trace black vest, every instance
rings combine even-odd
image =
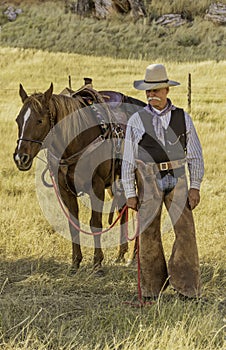
[[[186,155],[186,127],[184,113],[183,109],[177,108],[171,111],[171,117],[170,122],[168,128],[164,130],[165,146],[157,139],[154,129],[152,121],[153,116],[145,110],[142,110],[139,114],[145,129],[145,133],[139,143],[138,158],[145,162],[152,162],[159,163],[166,162],[174,160],[184,159]],[[178,176],[182,175],[180,169],[176,169],[173,171],[165,171],[160,175],[164,176],[168,172]]]

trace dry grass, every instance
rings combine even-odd
[[[55,92],[60,92],[67,84],[68,74],[72,76],[73,88],[78,88],[83,82],[83,77],[91,76],[97,89],[115,89],[139,98],[143,98],[143,93],[133,90],[132,83],[134,79],[141,79],[148,62],[143,61],[121,60],[74,55],[44,53],[40,51],[9,49],[0,49],[0,80],[1,94],[0,98],[1,166],[0,179],[1,199],[0,208],[1,212],[0,223],[1,236],[0,247],[0,349],[5,350],[75,350],[142,350],[209,350],[225,348],[224,330],[226,301],[225,296],[225,219],[226,215],[225,198],[226,179],[224,175],[226,157],[224,152],[225,132],[224,74],[226,62],[215,63],[211,62],[175,64],[165,62],[171,78],[180,81],[182,86],[171,90],[170,95],[175,104],[187,108],[186,88],[188,71],[192,73],[192,115],[203,145],[206,172],[202,187],[202,202],[194,213],[196,222],[202,274],[203,297],[207,299],[205,303],[192,301],[182,302],[169,288],[153,306],[140,309],[129,307],[123,302],[135,300],[137,292],[136,267],[127,268],[122,265],[117,266],[113,263],[117,249],[105,249],[105,276],[98,279],[91,274],[93,253],[91,248],[83,247],[84,261],[78,274],[72,277],[68,275],[71,259],[71,243],[60,235],[54,233],[44,216],[39,206],[35,190],[35,169],[23,174],[17,170],[12,159],[17,136],[17,130],[14,120],[21,105],[18,93],[18,86],[21,81],[29,93],[35,90],[44,91],[53,80]],[[173,238],[171,230],[162,235],[167,256],[169,256]]]

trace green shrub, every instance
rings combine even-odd
[[[201,43],[201,39],[196,35],[197,36],[189,34],[185,34],[180,37],[178,37],[177,42],[178,45],[181,46],[188,47],[193,46],[197,46]]]

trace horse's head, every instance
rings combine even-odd
[[[18,135],[17,146],[15,150],[14,156],[14,160],[19,170],[26,171],[30,169],[34,158],[38,153],[42,146],[44,140],[50,130],[52,121],[49,106],[53,91],[53,84],[51,84],[49,89],[43,93],[36,93],[28,96],[24,89],[20,83],[19,93],[23,103],[23,105],[16,119],[18,127]]]

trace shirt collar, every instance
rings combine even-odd
[[[167,104],[165,108],[164,109],[160,111],[153,107],[149,104],[144,108],[149,112],[154,115],[161,116],[165,115],[172,110],[175,110],[176,108],[172,103],[170,99],[168,97],[167,101]]]

